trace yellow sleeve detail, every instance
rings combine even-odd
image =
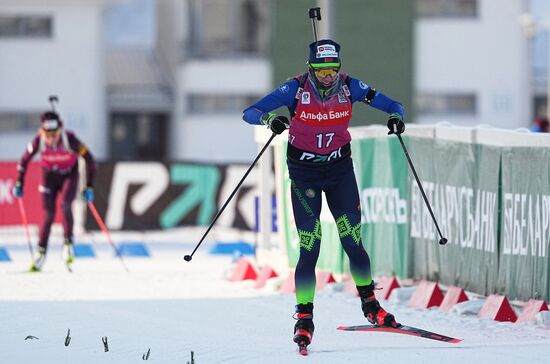
[[[82,144],[80,147],[79,152],[80,156],[85,156],[87,152],[87,148],[86,145]]]

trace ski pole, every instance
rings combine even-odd
[[[259,153],[237,185],[229,197],[221,208],[216,215],[204,234],[190,255],[185,255],[184,260],[188,262],[192,259],[193,255],[202,243],[209,232],[217,220],[233,197],[259,159],[277,134],[273,132],[271,136],[265,145]]]
[[[22,198],[17,198],[19,206],[19,208],[22,220],[24,225],[27,241],[28,246],[31,256],[33,263],[34,261],[34,256],[31,242],[29,229],[27,217],[25,208],[23,203]]]
[[[309,18],[310,18],[312,22],[312,26],[314,41],[317,42],[317,34],[315,20],[319,21],[322,19],[321,16],[321,11],[320,7],[316,7],[314,8],[310,8],[308,12]]]
[[[55,102],[56,104],[59,100],[57,96],[55,95],[50,95],[48,99],[49,102],[51,106],[52,112],[56,112],[55,107]]]
[[[412,161],[407,150],[400,134],[396,133],[397,136],[405,154],[411,169],[418,185],[424,200],[438,232],[440,237],[439,244],[444,246],[447,242],[447,239],[443,237],[429,202],[423,188],[419,178],[417,174]]]
[[[104,223],[96,209],[94,204],[90,200],[87,204],[95,219],[97,223],[106,236],[108,241],[115,251],[116,255],[117,255],[126,271],[129,271],[119,251],[116,246],[113,242],[109,233]]]

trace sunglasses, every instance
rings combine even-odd
[[[59,133],[59,130],[47,131],[43,129],[42,128],[42,133],[45,137],[50,138],[56,137]]]
[[[339,68],[321,68],[319,69],[314,69],[314,72],[317,77],[322,78],[329,76],[335,77],[339,71]]]

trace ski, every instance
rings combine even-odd
[[[298,351],[301,355],[305,356],[309,355],[308,354],[307,346],[311,343],[311,333],[306,330],[300,329],[298,329],[295,334],[293,340],[298,346]]]
[[[301,341],[297,343],[298,345],[298,351],[300,355],[307,356],[308,354],[307,345],[305,341]]]
[[[453,338],[433,332],[418,328],[404,325],[401,325],[395,328],[375,325],[360,325],[356,326],[341,326],[337,328],[338,330],[349,331],[361,331],[382,332],[386,332],[402,334],[415,336],[444,342],[453,343],[458,343],[462,341],[462,339]]]

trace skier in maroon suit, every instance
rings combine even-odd
[[[44,218],[39,230],[38,255],[31,267],[30,271],[40,271],[43,265],[47,250],[50,231],[56,213],[56,201],[58,194],[62,194],[63,198],[62,208],[63,216],[64,242],[63,254],[68,268],[74,259],[73,234],[73,218],[71,206],[77,192],[78,184],[78,159],[80,155],[86,162],[86,187],[83,192],[83,197],[86,202],[92,202],[94,197],[93,188],[93,180],[95,173],[95,161],[85,145],[70,131],[64,129],[62,120],[56,112],[46,112],[41,115],[41,126],[37,134],[28,146],[17,167],[19,174],[14,190],[14,195],[19,198],[23,197],[24,176],[28,165],[35,154],[40,153],[40,163],[43,174],[42,183],[38,188],[42,195]]]

